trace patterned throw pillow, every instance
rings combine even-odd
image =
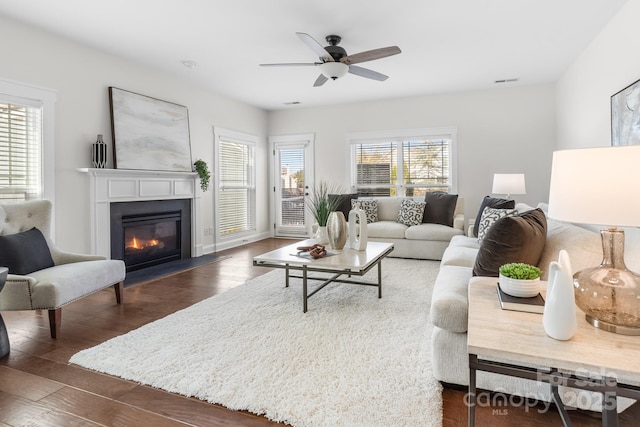
[[[502,209],[487,207],[485,207],[482,214],[478,230],[478,242],[482,242],[482,241],[493,224],[500,219],[509,216],[513,216],[518,212],[514,209]]]
[[[367,223],[372,223],[378,221],[378,209],[377,200],[373,199],[359,199],[353,200],[351,202],[352,209],[360,208],[366,213]]]
[[[422,221],[425,209],[426,203],[423,201],[416,201],[412,199],[405,198],[401,201],[401,205],[398,213],[397,222],[401,223],[408,226],[419,225]]]

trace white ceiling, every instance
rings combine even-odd
[[[517,78],[519,82],[502,84],[511,86],[555,82],[627,0],[238,0],[112,0],[98,1],[76,0],[0,0],[0,13],[54,32],[91,46],[150,66],[214,91],[266,109],[296,108],[284,104],[296,100],[303,106],[311,106],[449,92],[496,88],[495,80]],[[314,67],[265,68],[257,64],[279,62],[315,62],[318,57],[296,37],[295,32],[307,32],[324,46],[328,33],[342,36],[341,46],[350,54],[397,44],[402,50],[401,54],[360,65],[391,76],[381,83],[350,74],[315,89],[313,84],[320,71]],[[194,69],[183,67],[181,60],[194,60],[200,65]]]

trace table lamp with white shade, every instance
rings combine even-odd
[[[493,180],[492,193],[495,194],[506,194],[507,200],[512,195],[526,194],[525,185],[525,178],[524,174],[494,174]]]
[[[624,146],[555,151],[553,155],[549,201],[549,218],[576,223],[605,225],[611,227],[601,231],[603,250],[603,260],[600,266],[584,269],[574,274],[575,303],[586,315],[586,320],[594,326],[612,332],[629,335],[640,335],[640,275],[628,270],[624,261],[624,231],[617,229],[618,226],[640,226],[640,146]]]

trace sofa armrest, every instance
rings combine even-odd
[[[478,237],[474,235],[473,229],[475,224],[475,219],[469,219],[469,221],[466,235],[469,237]]]
[[[0,311],[5,310],[32,310],[31,297],[31,288],[36,284],[37,280],[33,277],[13,274],[8,274],[4,287],[0,293]]]
[[[453,228],[458,229],[464,231],[464,227],[465,219],[464,214],[460,213],[459,213],[454,216],[453,221]]]
[[[107,259],[103,256],[93,255],[79,254],[64,252],[55,249],[50,251],[55,265],[60,265],[78,262],[93,261],[98,260],[102,260]]]
[[[432,297],[431,310],[431,318],[433,325],[448,331],[458,333],[466,333],[468,324],[468,285],[472,275],[472,269],[468,267],[449,265],[442,265],[435,281]]]

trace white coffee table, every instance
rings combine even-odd
[[[617,395],[640,400],[640,388],[629,384],[640,384],[640,364],[637,359],[640,352],[640,337],[620,335],[597,329],[586,322],[583,311],[577,309],[577,330],[572,340],[560,341],[550,338],[544,331],[541,314],[501,310],[496,292],[497,278],[473,277],[469,284],[468,348],[470,373],[469,396],[469,427],[475,424],[476,370],[484,371],[549,383],[554,401],[566,426],[571,425],[568,415],[558,394],[558,386],[567,386],[602,393],[602,425],[610,427],[617,426]],[[535,369],[528,367],[533,365],[546,368]],[[492,361],[497,359],[508,361],[504,363]]]
[[[327,245],[328,255],[322,258],[314,259],[298,251],[296,247],[313,245],[315,240],[306,240],[257,256],[253,258],[253,265],[285,269],[285,287],[289,286],[290,277],[302,278],[303,286],[303,312],[307,313],[307,299],[329,284],[335,282],[378,287],[378,298],[382,298],[382,285],[381,260],[394,250],[393,243],[375,242],[368,242],[366,251],[359,251],[346,247],[340,251],[334,251]],[[351,279],[350,276],[362,276],[376,266],[378,267],[378,278],[377,283]],[[308,293],[308,283],[311,279],[322,283],[312,291]],[[331,277],[311,277],[309,272],[330,273]],[[291,274],[298,271],[302,272],[301,276]]]

